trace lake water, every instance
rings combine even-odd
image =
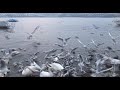
[[[75,39],[75,36],[78,36],[83,43],[89,47],[95,48],[96,47],[92,44],[90,44],[92,38],[96,43],[104,43],[104,45],[101,45],[99,49],[102,51],[105,47],[110,46],[114,48],[115,49],[119,49],[120,45],[120,38],[117,39],[117,45],[113,45],[113,43],[108,33],[109,32],[114,36],[112,37],[116,37],[120,35],[120,27],[117,27],[115,23],[113,22],[114,18],[71,18],[73,17],[65,18],[39,18],[33,17],[35,18],[15,18],[20,22],[16,22],[15,25],[14,29],[12,29],[12,32],[7,32],[4,30],[0,29],[0,49],[5,48],[5,49],[10,48],[24,48],[28,51],[24,52],[23,51],[23,56],[15,56],[11,62],[10,67],[12,70],[9,76],[19,76],[22,74],[19,74],[12,64],[15,61],[23,61],[30,58],[27,54],[29,53],[31,54],[36,52],[37,51],[41,51],[41,52],[45,51],[49,51],[49,50],[54,48],[58,48],[59,47],[54,44],[57,43],[61,44],[61,42],[56,38],[59,37],[66,38],[71,37],[71,38],[68,42],[68,44],[66,48],[71,48],[78,47],[81,49],[81,53],[83,52],[83,48],[81,44]],[[32,39],[28,40],[27,37],[30,36],[26,33],[32,33],[36,26],[37,26],[40,25],[40,28],[34,34]],[[34,41],[35,43],[36,41],[41,43],[41,44],[38,48],[34,48],[33,45]],[[40,54],[39,58],[41,61],[43,60],[45,55],[41,54]],[[0,20],[7,20],[11,18],[9,18],[0,18]],[[5,36],[7,36],[11,39],[6,39]],[[98,27],[97,30],[94,26]]]
[[[50,47],[54,47],[54,43],[60,43],[57,39],[57,37],[64,37],[62,38],[72,37],[70,41],[67,43],[69,43],[69,47],[74,45],[81,46],[74,38],[75,36],[79,36],[81,41],[86,44],[88,44],[91,40],[92,39],[99,43],[104,42],[108,44],[111,44],[111,40],[108,34],[108,32],[109,30],[114,37],[118,36],[120,32],[120,27],[116,27],[116,26],[112,21],[115,19],[113,18],[74,18],[70,17],[68,18],[15,18],[20,21],[18,22],[16,22],[15,25],[14,32],[10,33],[8,32],[4,32],[4,30],[0,30],[0,42],[1,42],[0,46],[1,48],[12,47],[23,47],[28,45],[32,42],[37,41],[41,42],[41,46]],[[27,38],[28,34],[26,33],[31,33],[34,29],[34,28],[39,25],[40,25],[40,29],[34,33],[33,37],[31,40],[27,40]],[[9,35],[10,39],[9,40],[5,39],[5,35]],[[10,18],[1,18],[0,20],[7,20]],[[96,29],[95,29],[93,25],[93,24],[100,28]],[[100,36],[100,34],[103,34],[103,36]]]

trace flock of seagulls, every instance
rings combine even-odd
[[[45,65],[40,67],[35,61],[35,58],[37,58],[37,54],[40,52],[38,52],[34,54],[34,57],[30,58],[33,60],[31,61],[27,61],[31,64],[28,66],[23,67],[19,62],[19,64],[15,62],[13,64],[14,67],[20,66],[20,68],[19,72],[21,72],[21,75],[26,77],[27,76],[34,76],[34,73],[39,73],[39,76],[42,77],[49,77],[53,76],[53,71],[52,73],[53,69],[55,73],[55,71],[60,71],[64,69],[62,65],[58,63],[52,63],[48,64],[48,63]],[[11,49],[11,47],[9,50],[3,49],[0,50],[1,53],[3,53],[3,57],[1,58],[0,59],[0,77],[6,77],[9,72],[11,72],[11,71],[8,67],[9,63],[15,55],[17,55],[21,54],[20,50],[19,52],[18,49],[14,48]],[[47,67],[48,69],[45,68]]]
[[[80,43],[85,49],[87,53],[85,56],[85,57],[78,52],[76,51],[80,48],[78,47],[72,48],[71,50],[67,50],[63,47],[66,47],[68,42],[72,37],[65,38],[59,37],[56,38],[63,44],[54,43],[56,44],[53,44],[58,46],[58,49],[54,49],[47,51],[43,52],[46,54],[44,58],[45,59],[45,63],[41,65],[40,65],[36,62],[38,58],[38,56],[40,52],[38,52],[32,55],[32,57],[30,57],[30,60],[25,60],[30,64],[26,66],[23,66],[22,61],[21,63],[17,62],[14,62],[13,65],[15,67],[19,67],[19,71],[18,72],[24,77],[35,77],[33,76],[42,77],[81,77],[86,75],[84,74],[88,74],[88,76],[93,77],[105,76],[102,74],[106,74],[108,72],[111,74],[106,76],[113,77],[118,76],[118,73],[116,73],[116,66],[120,65],[120,61],[118,57],[117,59],[106,55],[102,53],[102,54],[97,52],[97,49],[96,51],[90,48],[89,47],[89,46],[84,44],[77,35],[73,38]],[[1,49],[0,51],[3,55],[2,59],[1,57],[0,60],[0,77],[7,77],[8,75],[11,71],[9,67],[9,62],[13,60],[12,59],[14,56],[22,54],[22,48],[12,48],[8,49]],[[98,47],[105,44],[103,43],[96,43],[92,38],[90,41],[91,45],[92,43],[96,48],[100,48]],[[33,36],[36,31],[39,30],[40,26],[38,26],[33,30],[32,34],[31,32],[27,38],[28,39],[32,39]],[[115,45],[116,43],[116,38],[117,40],[120,36],[114,37],[112,36],[110,32],[108,32],[108,34]],[[98,29],[101,28],[93,24],[94,29]],[[109,51],[109,53],[112,49],[111,47],[107,47],[107,48]],[[36,43],[35,47],[41,44],[36,42]],[[6,36],[7,39],[10,39],[8,38],[10,37]],[[57,52],[58,50],[59,52],[59,53]]]
[[[76,36],[75,39],[86,49],[89,54],[86,58],[86,59],[79,53],[76,52],[76,49],[77,51],[79,47],[76,47],[68,51],[64,48],[62,48],[61,48],[58,43],[58,49],[54,49],[44,52],[46,55],[44,59],[48,60],[46,61],[52,60],[51,62],[47,62],[41,66],[37,64],[36,59],[38,58],[39,52],[35,53],[30,59],[33,61],[29,61],[28,59],[29,64],[28,66],[24,66],[20,64],[14,63],[13,62],[13,66],[19,66],[20,68],[19,72],[21,72],[21,75],[25,77],[34,76],[37,74],[37,76],[42,77],[71,77],[69,76],[75,77],[79,77],[78,73],[77,72],[77,67],[79,68],[79,72],[82,74],[88,73],[87,72],[85,68],[90,68],[88,69],[92,72],[90,76],[93,77],[97,77],[99,74],[110,71],[114,71],[113,75],[111,76],[116,76],[114,68],[115,68],[115,65],[119,65],[120,64],[120,60],[118,59],[113,58],[105,55],[106,54],[101,54],[97,52],[90,53],[92,52],[88,45],[86,45],[82,42],[78,36]],[[8,67],[9,63],[12,59],[15,56],[21,54],[21,50],[23,49],[17,48],[10,48],[9,50],[3,49],[0,50],[3,54],[3,56],[4,57],[0,58],[0,77],[6,77],[8,73],[12,72],[11,71]],[[73,37],[68,37],[70,38],[56,38],[61,41],[63,46],[64,47],[68,44],[66,43]],[[104,45],[102,44],[96,44],[96,43],[92,38],[90,43],[92,43],[97,49],[100,45]],[[111,66],[110,68],[106,68],[104,69],[100,67],[108,64],[108,62]],[[108,31],[108,35],[112,38],[110,39],[117,39],[113,37]],[[70,66],[77,62],[77,66],[76,67]],[[108,50],[112,50],[112,48],[107,46]],[[59,49],[61,52],[57,54],[56,52],[58,51]],[[88,58],[89,55],[92,59]],[[41,43],[37,44],[40,45],[40,44]],[[64,60],[63,61],[63,62],[60,61]],[[93,60],[92,62],[90,61]]]

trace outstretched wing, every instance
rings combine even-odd
[[[46,51],[44,52],[48,54],[56,52],[57,50],[58,49],[53,49],[49,51]]]
[[[68,39],[69,41],[71,37],[67,38],[65,40],[67,43]]]
[[[63,39],[58,37],[57,39],[63,42],[64,40]]]
[[[97,47],[98,46],[100,46],[104,44],[105,43],[98,43]]]
[[[63,48],[63,46],[58,44],[54,44],[56,45],[62,48]]]
[[[99,27],[93,24],[93,27],[96,29],[100,28]]]
[[[79,37],[77,36],[74,37],[77,39],[79,39]]]
[[[110,32],[108,32],[109,36],[113,39],[114,39]]]
[[[74,48],[71,50],[71,53],[75,52],[76,49],[78,49],[78,47]]]
[[[97,47],[98,46],[92,38],[91,42],[92,40],[91,44],[92,43]]]
[[[38,30],[40,26],[37,26],[31,34],[33,34],[37,31],[35,30]]]

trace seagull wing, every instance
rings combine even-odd
[[[33,34],[37,31],[35,30],[38,30],[40,26],[37,26],[31,34]]]
[[[58,37],[57,39],[63,41],[61,42],[65,41],[63,39]]]
[[[103,45],[105,43],[98,43],[97,47],[98,46]]]
[[[108,32],[109,36],[113,39],[113,37],[110,32]]]
[[[60,47],[64,47],[62,45],[56,44],[54,44]]]
[[[74,37],[77,39],[79,39],[79,37],[77,36]]]
[[[58,49],[54,49],[48,52],[49,54],[52,53],[56,52],[57,50]]]
[[[97,47],[98,46],[92,38],[92,43]]]
[[[71,37],[67,38],[65,40],[67,43],[68,39],[69,41]]]
[[[74,48],[71,50],[71,53],[75,51],[78,47]]]
[[[97,26],[93,24],[94,28],[96,29],[100,28],[98,27]]]

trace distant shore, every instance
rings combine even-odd
[[[0,13],[0,17],[106,17],[104,18],[111,17],[120,17],[120,13]]]

